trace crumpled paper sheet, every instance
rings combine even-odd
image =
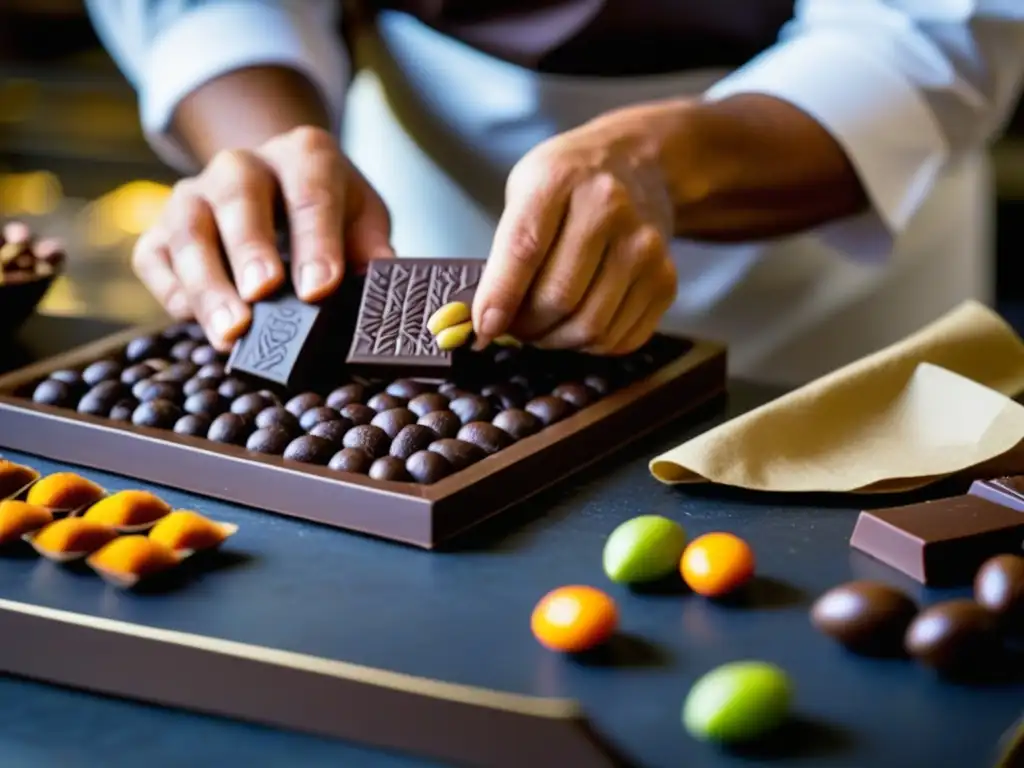
[[[953,474],[989,466],[999,475],[1016,468],[1024,472],[1024,407],[1010,399],[1024,391],[1024,343],[1006,322],[986,306],[970,300],[915,334],[883,350],[855,362],[703,434],[651,460],[650,469],[655,478],[668,484],[710,482],[747,489],[782,492],[852,492],[875,493],[911,490]]]

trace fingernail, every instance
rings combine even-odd
[[[260,291],[268,276],[268,272],[265,265],[262,262],[254,261],[245,266],[242,272],[239,288],[243,298],[250,299]]]
[[[212,313],[209,320],[210,328],[213,334],[222,338],[227,337],[233,328],[235,322],[235,318],[234,314],[230,308],[226,306],[222,306]]]
[[[496,308],[489,308],[483,314],[479,331],[480,335],[489,338],[493,338],[499,335],[504,331],[508,321],[508,315],[504,310]]]
[[[303,298],[308,299],[319,292],[329,280],[331,276],[331,270],[324,262],[312,262],[303,266],[300,271],[298,285],[298,289],[300,294]]]

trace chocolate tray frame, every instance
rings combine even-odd
[[[727,349],[719,343],[694,339],[690,351],[635,382],[613,392],[571,416],[459,472],[430,485],[381,481],[312,465],[298,465],[278,457],[254,454],[238,447],[96,417],[33,402],[17,394],[36,381],[61,368],[79,368],[122,349],[135,336],[163,331],[170,323],[128,329],[0,377],[0,446],[60,461],[172,487],[242,505],[432,550],[625,445],[725,394]]]

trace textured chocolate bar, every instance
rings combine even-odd
[[[395,259],[372,261],[367,274],[347,362],[351,368],[377,373],[385,371],[392,374],[404,369],[414,375],[445,375],[451,368],[457,353],[441,351],[426,326],[430,316],[443,305],[453,301],[471,302],[473,292],[481,277],[484,265],[482,260],[460,259]]]
[[[305,303],[292,294],[287,294],[275,300],[260,302],[254,305],[252,323],[248,332],[237,342],[227,363],[227,370],[232,373],[242,373],[286,387],[294,386],[296,377],[301,371],[303,352],[321,317],[321,307]]]
[[[851,538],[851,546],[875,558],[925,584],[946,586],[970,583],[980,565],[992,555],[1019,552],[1024,548],[1024,514],[973,495],[965,495],[894,508],[861,512]]]
[[[987,499],[992,502],[1015,510],[1024,513],[1024,476],[1009,476],[985,481],[979,480],[972,483],[969,493],[974,496]]]

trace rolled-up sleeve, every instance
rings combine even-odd
[[[204,84],[224,74],[250,66],[277,65],[300,71],[317,87],[338,126],[351,67],[339,33],[340,14],[339,3],[332,0],[88,0],[86,6],[101,41],[138,92],[142,125],[150,142],[163,159],[182,171],[193,170],[193,161],[175,141],[169,129],[176,108],[184,98]]]
[[[818,234],[852,258],[873,261],[886,259],[894,243],[928,196],[941,173],[963,155],[981,148],[1001,131],[1015,106],[1024,76],[1024,0],[800,0],[795,17],[775,46],[714,86],[706,95],[711,100],[742,93],[759,93],[786,100],[818,121],[843,146],[872,203],[870,212],[823,226]]]

